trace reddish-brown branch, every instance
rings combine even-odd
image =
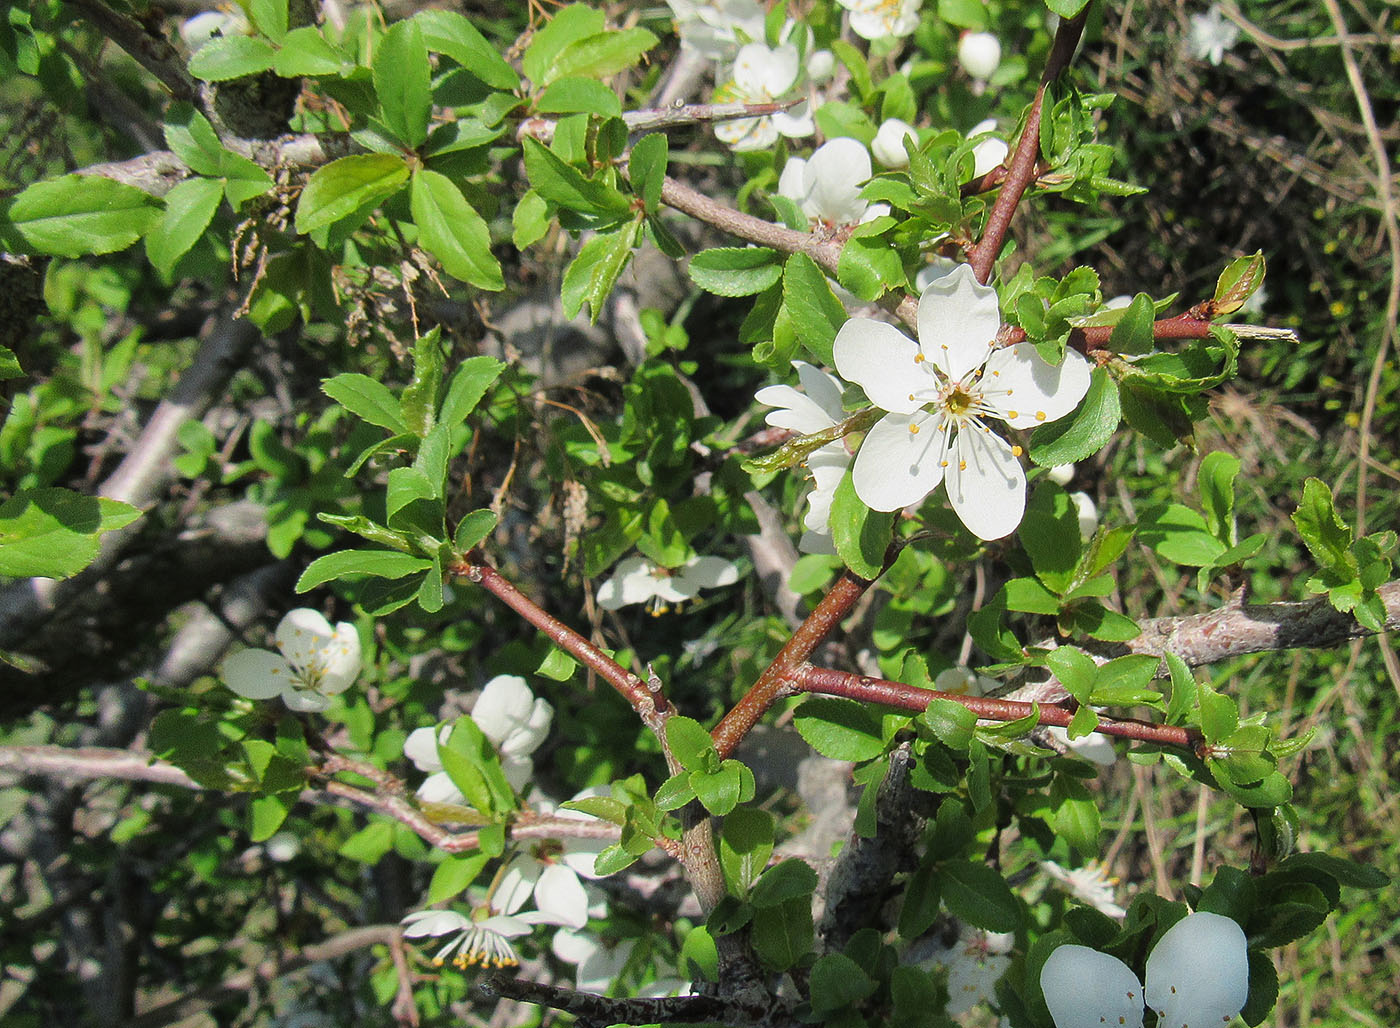
[[[847,614],[873,582],[846,570],[800,626],[746,694],[722,719],[711,733],[720,757],[730,757],[741,741],[775,701],[797,690],[796,673],[815,649]],[[885,567],[889,566],[895,556],[887,552]]]
[[[1188,312],[1154,322],[1152,332],[1154,340],[1204,339],[1210,337],[1211,321],[1198,316],[1195,308]],[[1093,326],[1071,330],[1067,344],[1083,353],[1107,349],[1113,330],[1113,326]],[[1013,345],[1027,339],[1026,331],[1018,326],[1004,326],[997,339],[1001,345]]]
[[[629,704],[650,729],[660,731],[667,715],[645,683],[637,676],[628,671],[581,635],[545,611],[490,566],[483,563],[463,562],[448,569],[450,573],[462,576],[486,589],[544,634],[557,646],[609,683]]]
[[[1061,21],[1048,58],[1042,81],[1028,112],[1025,126],[1011,160],[1005,182],[993,205],[983,237],[970,252],[971,264],[978,282],[985,284],[990,280],[992,269],[1022,195],[1036,177],[1041,118],[1045,92],[1048,86],[1069,63],[1083,30],[1088,12],[1087,6],[1076,18]]]
[[[804,665],[791,678],[793,691],[817,693],[882,704],[908,710],[924,711],[933,699],[946,699],[958,703],[984,719],[1007,722],[1026,717],[1038,709],[1039,724],[1067,727],[1073,719],[1074,711],[1055,705],[1040,705],[990,697],[973,697],[924,689],[897,682],[831,669]],[[1202,737],[1195,730],[1135,721],[1111,719],[1101,716],[1096,731],[1109,735],[1194,750]]]

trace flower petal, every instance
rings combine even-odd
[[[996,350],[987,360],[985,373],[981,381],[983,400],[1015,428],[1028,428],[1056,420],[1074,411],[1089,389],[1091,368],[1088,361],[1076,351],[1069,349],[1060,365],[1049,365],[1028,342]]]
[[[529,719],[535,698],[526,681],[521,676],[499,675],[487,682],[472,708],[471,717],[487,738],[499,745],[512,730]]]
[[[329,699],[318,691],[311,689],[293,689],[284,690],[282,697],[288,709],[297,712],[307,712],[312,713],[324,711],[329,707],[330,703]]]
[[[802,207],[811,216],[839,225],[858,223],[869,205],[859,196],[861,187],[872,175],[871,157],[865,146],[855,139],[841,137],[826,142],[813,153],[803,172],[805,199]]]
[[[441,772],[443,767],[438,751],[439,742],[445,743],[451,731],[451,725],[443,725],[435,727],[421,727],[410,733],[404,742],[403,753],[420,771]]]
[[[698,556],[690,560],[678,570],[671,580],[672,586],[689,598],[695,595],[702,589],[715,588],[733,584],[738,581],[738,568],[734,563],[717,556]]]
[[[989,540],[1002,538],[1014,530],[1024,515],[1026,478],[1023,468],[1007,442],[978,423],[969,423],[957,432],[946,474],[946,482],[950,503],[966,527],[979,538]]]
[[[915,398],[910,383],[926,386],[932,382],[918,367],[919,345],[893,326],[867,318],[850,318],[841,326],[833,344],[834,359],[839,373],[844,379],[861,385],[872,403],[889,412],[912,415],[927,401]]]
[[[1158,1012],[1158,1028],[1206,1028],[1228,1024],[1243,1007],[1248,996],[1249,984],[1247,941],[1243,930],[1233,919],[1209,912],[1196,912],[1181,920],[1164,934],[1149,956],[1146,964],[1147,1004]]]
[[[868,432],[856,456],[853,468],[853,483],[858,497],[868,506],[877,511],[896,511],[921,500],[943,480],[947,442],[940,416],[920,411],[913,414],[892,413],[887,415]]]
[[[230,655],[222,664],[221,673],[226,685],[234,692],[245,698],[259,700],[268,699],[281,695],[294,681],[294,670],[283,656],[263,649],[249,648]]]
[[[463,806],[470,806],[464,795],[457,787],[446,772],[441,771],[429,775],[416,791],[419,801],[425,803],[447,804]]]
[[[409,913],[401,921],[404,936],[411,938],[438,936],[467,929],[471,926],[471,921],[462,914],[448,910],[422,910]]]
[[[764,420],[771,426],[788,429],[805,434],[811,434],[831,427],[834,422],[816,401],[788,385],[775,385],[762,388],[755,395],[756,402],[780,408],[767,413]]]
[[[977,283],[972,267],[964,264],[932,282],[921,295],[918,314],[919,338],[923,354],[932,361],[953,381],[958,381],[987,360],[1001,324],[996,292],[993,288]]]
[[[317,688],[323,695],[335,695],[347,689],[359,676],[362,664],[362,657],[358,633],[353,624],[341,622],[336,625],[331,639],[322,646],[314,658],[322,671]]]
[[[311,608],[297,608],[287,613],[280,622],[275,633],[275,640],[278,647],[295,668],[304,669],[310,666],[322,649],[334,639],[335,631],[323,615]]]
[[[1048,735],[1064,744],[1071,753],[1101,766],[1110,766],[1116,762],[1116,752],[1109,738],[1101,733],[1094,732],[1074,740],[1069,739],[1067,729],[1057,726],[1049,726],[1045,730]]]
[[[633,555],[619,562],[612,577],[601,585],[597,594],[597,602],[604,610],[616,610],[626,605],[648,602],[656,594],[657,580],[654,566],[642,557]]]
[[[807,190],[805,176],[807,159],[799,157],[790,157],[785,164],[778,183],[778,191],[780,195],[794,201],[800,206],[807,200]]]
[[[491,897],[492,907],[506,915],[513,915],[522,908],[532,895],[541,874],[541,865],[532,857],[522,853],[514,857],[507,865]]]
[[[540,875],[534,891],[535,904],[540,912],[552,918],[551,923],[560,924],[573,928],[582,928],[588,921],[588,897],[575,872],[564,864],[551,864]]]
[[[831,374],[805,362],[796,360],[791,363],[798,373],[800,383],[807,396],[817,403],[833,425],[845,417],[842,401],[842,386]]]
[[[1041,989],[1056,1028],[1102,1028],[1106,1025],[1118,1028],[1141,1028],[1143,1019],[1143,989],[1132,970],[1117,958],[1080,945],[1064,945],[1055,949],[1042,967],[1040,978]]]

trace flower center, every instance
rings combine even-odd
[[[943,399],[942,404],[945,410],[953,416],[959,416],[969,413],[977,406],[977,399],[963,387],[959,386],[953,388]]]

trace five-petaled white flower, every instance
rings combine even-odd
[[[439,967],[450,958],[456,966],[492,968],[515,966],[519,961],[509,940],[528,934],[537,923],[580,929],[588,920],[588,898],[575,873],[562,864],[542,865],[531,856],[519,854],[506,865],[488,903],[474,908],[470,917],[453,911],[427,910],[410,913],[401,920],[406,938],[453,935],[432,959]],[[522,907],[533,897],[536,909],[522,912]]]
[[[697,595],[700,590],[734,584],[738,579],[738,567],[732,563],[716,556],[693,556],[678,568],[662,568],[639,556],[632,556],[620,561],[612,577],[600,586],[597,596],[598,605],[607,610],[616,610],[625,605],[647,603],[654,615],[665,613],[672,604],[679,604]]]
[[[922,294],[918,313],[919,343],[890,325],[870,319],[852,318],[842,326],[833,345],[838,373],[863,387],[872,403],[888,412],[865,436],[853,465],[856,495],[875,511],[897,511],[922,499],[944,482],[954,511],[973,534],[985,540],[1002,538],[1017,527],[1024,512],[1026,478],[1018,458],[1022,451],[992,432],[985,422],[998,419],[1019,430],[1054,421],[1073,411],[1087,391],[1091,375],[1087,360],[1071,349],[1059,365],[1049,365],[1028,342],[996,349],[1000,318],[995,289],[977,283],[969,266],[963,265],[932,283]]]
[[[1063,885],[1074,898],[1091,906],[1107,915],[1121,920],[1126,914],[1125,909],[1117,903],[1114,887],[1118,879],[1110,877],[1102,866],[1093,860],[1079,868],[1068,869],[1053,861],[1041,861],[1040,868],[1049,876]]]
[[[801,60],[797,47],[792,42],[785,42],[772,49],[762,41],[749,43],[739,49],[729,80],[716,88],[714,102],[767,103],[786,99],[796,91],[802,71]],[[744,118],[716,123],[715,135],[737,152],[771,148],[780,135],[792,138],[810,136],[816,129],[807,102],[803,101],[788,110],[753,118]]]
[[[1157,1014],[1157,1028],[1207,1028],[1229,1024],[1243,1007],[1249,992],[1247,939],[1235,920],[1213,913],[1194,912],[1171,927],[1160,939],[1146,961],[1146,989],[1127,965],[1114,957],[1083,946],[1067,945],[1057,948],[1044,963],[1039,982],[1056,1028],[1101,1028],[1106,1024],[1129,1028],[1142,1028],[1144,1000]]]
[[[506,779],[519,792],[530,778],[533,767],[530,756],[548,736],[554,710],[546,700],[535,697],[523,677],[500,674],[487,682],[469,715],[486,737],[497,747]],[[437,746],[448,741],[452,725],[415,729],[405,741],[404,752],[419,770],[431,772],[416,792],[423,802],[464,805],[466,801],[444,770]]]
[[[249,699],[269,699],[280,695],[289,709],[304,712],[324,711],[329,705],[331,697],[347,689],[361,672],[361,653],[358,634],[352,623],[340,622],[333,628],[320,612],[307,608],[298,608],[289,612],[278,625],[274,637],[279,653],[257,648],[248,648],[235,653],[223,662],[222,671],[225,682],[231,690]]]
[[[792,361],[804,392],[785,384],[763,387],[754,397],[760,403],[780,408],[767,413],[766,424],[806,434],[812,434],[832,427],[845,418],[841,400],[841,384],[831,375],[802,361]],[[829,521],[833,495],[852,459],[841,439],[814,450],[805,462],[814,479],[814,488],[808,498],[808,509],[803,522],[805,531],[799,543],[800,551],[814,553],[834,553]]]
[[[944,949],[941,945],[919,964],[945,966],[948,970],[948,985],[949,999],[946,1011],[948,1015],[959,1015],[986,1001],[994,999],[996,982],[1001,978],[1011,963],[1010,951],[1014,943],[1014,935],[994,933],[964,925],[953,947]]]
[[[551,947],[556,957],[576,965],[576,989],[581,992],[606,994],[630,957],[635,944],[632,940],[623,940],[609,945],[599,938],[562,928],[554,936]]]
[[[765,10],[756,0],[666,0],[674,15],[682,47],[713,61],[731,60],[742,44],[763,38]]]
[[[850,28],[858,35],[865,39],[872,40],[888,37],[903,37],[912,33],[919,25],[919,10],[923,0],[839,0],[840,5],[850,11]]]
[[[1234,46],[1241,33],[1237,25],[1223,19],[1219,6],[1213,4],[1206,13],[1191,15],[1187,46],[1188,51],[1195,59],[1208,59],[1212,65],[1219,65],[1223,58],[1224,51]]]
[[[779,194],[795,201],[812,221],[828,229],[856,224],[888,212],[889,206],[881,204],[872,206],[860,196],[861,187],[870,179],[872,172],[870,155],[865,146],[855,139],[843,137],[828,141],[816,149],[809,160],[794,156],[788,159],[779,180]]]

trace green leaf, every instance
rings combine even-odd
[[[497,515],[488,509],[480,509],[469,513],[460,520],[455,531],[453,545],[455,551],[464,554],[481,543],[495,528],[498,520]]]
[[[994,932],[1013,932],[1020,926],[1020,908],[1008,885],[998,872],[985,864],[966,861],[948,861],[940,866],[943,903],[950,913],[972,925]]]
[[[814,932],[810,899],[801,896],[778,905],[755,909],[749,938],[758,957],[768,966],[778,971],[787,970],[795,966],[812,951]]]
[[[719,846],[720,863],[731,891],[740,895],[748,891],[765,869],[774,847],[774,818],[768,812],[747,807],[740,807],[731,811],[724,821]]]
[[[1022,612],[1054,615],[1059,613],[1064,601],[1057,595],[1049,590],[1035,578],[1026,577],[1013,579],[1007,582],[1003,590],[1007,609]],[[1027,524],[1023,521],[1022,528],[1023,533]]]
[[[840,953],[828,953],[819,957],[811,969],[809,978],[812,1013],[819,1016],[854,1005],[873,993],[878,986],[853,959]]]
[[[100,535],[126,526],[142,515],[137,508],[120,501],[89,496],[58,487],[19,490],[0,505],[0,576],[16,578],[40,577],[60,579],[71,577],[89,565],[97,557]]]
[[[1266,262],[1260,250],[1251,255],[1235,259],[1222,272],[1218,278],[1214,298],[1217,315],[1223,316],[1237,312],[1262,284],[1266,273]]]
[[[951,749],[965,752],[972,740],[977,717],[971,710],[954,700],[937,698],[930,701],[925,711],[919,715],[916,721],[931,730],[938,739]]]
[[[941,898],[940,880],[932,863],[922,863],[911,877],[905,889],[898,920],[898,933],[904,939],[916,939],[930,929],[939,915]]]
[[[314,26],[303,26],[287,32],[273,60],[272,70],[281,77],[292,78],[339,75],[344,74],[354,67],[353,63],[334,48],[325,38],[320,29]]]
[[[325,165],[312,174],[298,201],[295,223],[297,233],[306,234],[334,223],[368,206],[382,201],[400,190],[409,177],[409,169],[402,157],[394,154],[363,154],[340,158]]]
[[[1098,666],[1086,653],[1073,647],[1063,646],[1051,651],[1046,657],[1046,663],[1059,679],[1061,683],[1079,703],[1087,705],[1098,675]]]
[[[1201,724],[1202,733],[1207,743],[1219,743],[1237,730],[1239,720],[1237,705],[1233,699],[1215,691],[1206,683],[1198,683]]]
[[[657,212],[669,157],[669,147],[664,133],[648,133],[634,144],[628,163],[628,177],[633,190],[642,199],[646,213],[651,214]]]
[[[430,884],[427,902],[431,904],[439,903],[457,896],[473,883],[489,860],[484,854],[476,852],[461,854],[450,854],[435,868]]]
[[[275,43],[280,42],[287,33],[288,25],[288,0],[247,0],[245,8],[252,23],[259,33],[267,37]]]
[[[690,772],[690,783],[695,792],[696,797],[711,815],[721,817],[730,813],[742,799],[744,790],[743,773],[746,769],[736,761],[726,759],[717,772],[711,773],[697,770]]]
[[[632,28],[619,31],[601,32],[570,42],[556,54],[540,80],[531,76],[537,85],[546,85],[565,76],[581,76],[598,79],[605,78],[635,65],[643,54],[658,43],[657,37],[646,29]]]
[[[1301,537],[1321,569],[1343,582],[1358,578],[1359,569],[1351,548],[1353,532],[1337,514],[1330,489],[1319,479],[1310,477],[1305,481],[1302,500],[1292,517]]]
[[[1170,672],[1171,690],[1166,713],[1167,724],[1178,724],[1198,703],[1198,689],[1194,678],[1187,664],[1175,653],[1166,652],[1165,659]]]
[[[33,252],[68,257],[103,254],[123,249],[142,236],[161,215],[157,201],[143,191],[97,175],[70,174],[54,179],[36,182],[0,208],[0,232],[7,223],[12,226],[27,249]]]
[[[516,90],[520,84],[519,76],[502,56],[500,47],[487,40],[466,17],[454,11],[431,9],[420,11],[413,19],[419,26],[428,50],[448,56],[466,71],[492,88],[508,91]]]
[[[692,258],[688,266],[688,272],[692,280],[701,288],[721,296],[736,297],[758,294],[776,283],[783,274],[782,265],[777,262],[778,252],[766,247],[718,247],[701,251]]]
[[[550,84],[535,101],[535,108],[539,113],[558,114],[584,113],[608,117],[622,117],[622,105],[614,91],[593,78],[561,78]]]
[[[789,857],[763,872],[751,893],[749,901],[755,908],[764,909],[794,900],[808,901],[818,885],[817,873],[805,861]]]
[[[690,780],[690,772],[682,771],[670,777],[658,788],[653,801],[660,810],[667,811],[678,809],[695,799],[696,795]]]
[[[456,185],[444,175],[428,169],[421,169],[411,178],[410,201],[414,221],[420,230],[420,244],[440,262],[447,273],[460,280],[480,288],[494,291],[505,288],[500,265],[491,252],[489,230],[484,220],[468,203]]]
[[[483,355],[469,358],[460,364],[451,379],[439,413],[439,423],[452,429],[463,423],[476,408],[486,391],[496,380],[505,369],[505,364],[495,358]]]
[[[1172,503],[1151,508],[1142,512],[1139,518],[1138,538],[1161,556],[1178,564],[1201,567],[1210,565],[1226,550],[1226,546],[1210,532],[1201,514],[1181,504]]]
[[[859,703],[842,698],[812,697],[807,699],[798,707],[795,719],[796,727],[805,741],[824,756],[838,760],[857,761],[869,760],[883,752],[884,746],[882,727],[878,718]]]
[[[1214,451],[1203,458],[1197,477],[1197,482],[1208,530],[1226,546],[1232,546],[1236,543],[1234,480],[1241,468],[1240,459],[1222,451]]]
[[[1089,792],[1082,782],[1065,774],[1056,774],[1050,792],[1050,804],[1053,814],[1051,825],[1056,835],[1062,838],[1086,859],[1098,855],[1098,840],[1101,827],[1099,810]]]
[[[630,202],[623,193],[609,185],[588,178],[533,138],[526,138],[522,144],[525,168],[533,189],[547,200],[567,208],[613,221],[628,217],[631,212]]]
[[[865,234],[879,225],[858,226],[842,248],[838,258],[837,278],[841,285],[863,300],[871,303],[891,288],[899,288],[905,280],[905,272],[900,254],[883,235]],[[893,221],[887,217],[876,221]]]
[[[1092,372],[1089,390],[1078,408],[1073,414],[1035,429],[1030,442],[1030,457],[1039,466],[1050,467],[1078,462],[1099,451],[1111,438],[1121,419],[1121,409],[1118,385],[1105,368],[1097,368]]]
[[[1280,862],[1278,870],[1287,871],[1302,868],[1317,870],[1330,875],[1343,885],[1372,890],[1385,888],[1391,881],[1391,877],[1377,867],[1356,863],[1348,859],[1321,852],[1296,853]]]
[[[1051,590],[1062,593],[1069,586],[1083,547],[1076,505],[1065,491],[1049,480],[1043,480],[1036,488],[1029,500],[1018,533],[1038,578]]]
[[[832,345],[838,329],[847,319],[845,308],[832,292],[822,271],[809,256],[798,253],[792,255],[785,264],[783,276],[783,304],[797,337],[821,365],[833,365]]]
[[[549,21],[535,33],[522,58],[522,67],[526,76],[538,86],[546,84],[550,70],[559,55],[569,44],[605,31],[606,21],[604,13],[579,2],[557,10]]]
[[[604,302],[631,258],[640,236],[641,226],[640,221],[631,221],[616,231],[598,234],[584,244],[578,255],[565,272],[561,290],[561,297],[565,314],[570,318],[575,317],[586,303],[589,308],[591,322],[596,322],[602,311]]]
[[[254,797],[250,804],[250,839],[254,842],[266,841],[278,831],[290,811],[294,799],[275,794]]]
[[[1114,353],[1132,355],[1149,353],[1156,347],[1152,332],[1157,307],[1147,293],[1137,293],[1120,319],[1116,322],[1110,335],[1108,347]]]
[[[226,152],[208,120],[189,103],[180,102],[171,105],[166,112],[163,133],[168,146],[190,169],[193,173],[200,176],[217,177],[221,174],[221,162]]]
[[[345,577],[362,576],[389,579],[402,578],[431,567],[432,561],[398,552],[381,550],[344,550],[324,555],[311,563],[300,576],[295,588],[296,593],[304,593],[329,581]]]
[[[192,178],[176,184],[165,197],[165,209],[160,220],[147,233],[145,241],[147,258],[164,278],[168,278],[176,262],[193,247],[210,223],[224,195],[224,184],[221,180],[205,178]]]
[[[512,241],[516,248],[523,251],[544,236],[549,230],[552,224],[547,203],[539,193],[532,189],[526,191],[522,196],[512,215]]]
[[[428,51],[419,23],[416,19],[407,19],[394,23],[378,42],[373,59],[372,70],[375,92],[379,101],[383,122],[398,139],[410,148],[417,148],[426,140],[431,112],[431,75]]]
[[[400,397],[400,413],[409,432],[426,439],[436,423],[438,397],[443,373],[443,358],[440,327],[436,326],[416,341],[412,356],[414,375]]]
[[[212,39],[198,50],[190,59],[189,72],[197,79],[214,82],[221,82],[267,71],[273,67],[276,51],[270,43],[263,39],[241,35],[230,35]]]
[[[376,379],[357,373],[345,373],[323,381],[321,390],[332,399],[364,421],[395,433],[403,433],[407,430],[400,414],[398,400],[389,389]]]
[[[667,720],[665,731],[668,744],[674,757],[685,768],[691,771],[703,769],[710,754],[714,753],[714,744],[709,732],[693,719],[681,716],[673,716]]]
[[[899,512],[876,512],[869,509],[856,495],[851,474],[848,470],[837,487],[833,499],[830,521],[834,545],[845,564],[858,576],[871,580],[878,578],[884,566],[884,557],[893,537],[892,530]]]
[[[980,31],[988,28],[988,13],[983,0],[938,0],[937,10],[940,19],[958,28]]]

